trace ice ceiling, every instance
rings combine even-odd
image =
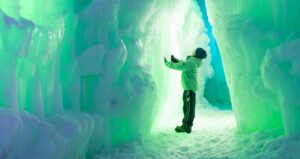
[[[162,127],[181,111],[172,108],[181,106],[181,91],[178,73],[166,69],[163,65],[163,57],[172,54],[183,58],[199,46],[209,50],[209,40],[198,4],[192,0],[165,1],[153,0],[63,0],[0,0],[0,153],[0,157],[40,159],[52,159],[56,158],[69,159],[90,157],[98,153],[101,149],[111,147],[125,141],[138,138],[149,134],[152,127]],[[295,20],[299,16],[300,4],[295,0],[284,1],[278,0],[248,0],[207,0],[208,14],[220,51],[231,98],[232,105],[237,121],[237,126],[245,132],[262,131],[273,131],[277,133],[294,134],[300,132],[300,90],[299,33],[300,21]],[[213,70],[211,64],[211,55],[200,70],[199,78],[200,90],[197,95],[201,106],[203,99],[205,81],[213,76]],[[212,87],[213,91],[218,92],[218,88]]]

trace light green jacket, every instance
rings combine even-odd
[[[194,57],[190,57],[185,61],[181,61],[177,63],[169,62],[165,62],[165,65],[170,68],[176,70],[182,71],[181,80],[182,86],[184,90],[191,90],[196,91],[198,90],[197,75],[197,71],[199,67],[200,67],[202,63],[201,59]]]

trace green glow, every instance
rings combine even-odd
[[[184,60],[187,55],[191,55],[195,48],[200,46],[207,47],[208,43],[207,37],[205,33],[205,28],[201,19],[201,14],[198,7],[196,2],[190,1],[180,1],[175,5],[164,11],[160,14],[158,23],[160,28],[161,42],[161,52],[163,52],[162,56],[169,58],[171,54]],[[161,106],[158,110],[157,116],[153,126],[152,131],[158,131],[166,128],[171,125],[176,124],[173,122],[181,123],[181,120],[174,120],[182,116],[182,96],[183,90],[181,84],[181,72],[167,69],[164,65],[160,70],[162,69],[164,73],[164,78],[167,79],[163,84],[166,89],[161,91]],[[199,75],[199,84],[201,89],[197,93],[198,96],[202,96],[202,89],[204,89],[204,83],[201,82],[205,79],[206,74]],[[204,67],[210,67],[208,66],[202,66],[206,69],[208,69]],[[156,80],[160,82],[160,79]],[[196,99],[200,101],[200,98]],[[163,57],[159,58],[162,59]]]
[[[170,122],[172,122],[174,117],[177,116],[181,109],[180,110],[179,103],[183,102],[180,99],[181,94],[182,90],[180,80],[181,77],[179,72],[175,72],[171,70],[168,70],[165,68],[162,69],[168,74],[168,78],[171,80],[166,83],[165,84],[169,87],[166,87],[165,95],[163,100],[162,106],[159,110],[159,115],[156,120],[156,124],[153,128],[154,130],[165,127],[165,126],[170,124]],[[168,25],[164,25],[162,32],[162,38],[164,38],[164,41],[170,41],[170,44],[169,44],[173,54],[178,57],[180,52],[179,48],[178,39],[178,30],[181,22],[179,22],[178,17],[182,15],[182,11],[175,11],[177,12],[165,13],[161,16],[161,21],[167,24]],[[167,55],[165,56],[171,56],[169,55],[165,54]]]
[[[245,1],[241,0],[229,1],[206,0],[210,20],[221,52],[226,78],[230,91],[232,103],[239,127],[243,130],[251,132],[261,130],[271,130],[275,132],[283,133],[283,129],[288,134],[300,132],[298,125],[299,117],[299,102],[292,96],[299,96],[299,90],[295,88],[299,85],[299,78],[290,71],[297,61],[296,52],[297,49],[293,39],[299,39],[299,35],[291,35],[295,32],[299,32],[300,22],[297,20],[299,15],[299,2],[295,0],[286,1],[283,6],[281,1],[270,1],[266,0],[256,1]]]
[[[103,145],[109,147],[124,141],[150,134],[150,130],[155,127],[159,129],[166,125],[181,113],[181,102],[182,90],[180,82],[180,72],[175,72],[166,69],[163,63],[163,56],[168,56],[172,53],[180,58],[190,55],[195,48],[200,46],[207,47],[208,41],[200,17],[199,9],[196,2],[183,0],[173,5],[174,1],[139,1],[134,7],[124,1],[115,1],[118,3],[107,3],[106,9],[95,7],[89,7],[89,3],[93,5],[105,2],[86,0],[82,1],[72,0],[17,0],[5,1],[1,0],[0,5],[0,73],[1,80],[0,87],[0,106],[30,113],[42,120],[46,120],[54,115],[69,112],[85,112],[92,116],[95,121],[95,130],[91,140],[95,141],[91,147],[98,151]],[[137,14],[135,8],[139,9]]]

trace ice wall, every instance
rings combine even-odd
[[[90,115],[82,112],[71,110],[64,110],[62,92],[61,69],[65,66],[59,61],[69,53],[63,50],[69,47],[65,45],[70,37],[67,29],[72,29],[72,3],[68,2],[50,1],[40,2],[42,1],[0,1],[0,26],[1,30],[0,35],[0,78],[2,79],[0,85],[0,142],[0,158],[47,158],[51,159],[56,158],[84,158],[86,154],[86,148],[93,130],[94,122]]]
[[[229,91],[225,77],[224,70],[220,53],[215,37],[213,34],[211,25],[208,18],[205,0],[197,0],[197,2],[200,7],[201,11],[203,15],[202,18],[204,22],[205,26],[207,30],[207,36],[208,34],[210,40],[209,45],[209,47],[211,51],[211,63],[213,70],[213,76],[207,80],[205,86],[204,95],[203,95],[208,101],[211,105],[220,109],[232,109],[231,106],[230,96]]]
[[[90,157],[98,153],[104,148],[108,148],[127,140],[137,139],[149,133],[152,125],[166,98],[166,94],[169,89],[169,82],[173,76],[171,72],[164,72],[163,56],[173,53],[181,57],[190,54],[197,46],[207,48],[208,42],[196,2],[183,0],[175,3],[171,0],[163,1],[150,0],[146,1],[132,0],[69,0],[65,1],[57,0],[0,0],[0,133],[0,158],[47,158],[51,159],[55,158],[70,159]],[[202,69],[201,84],[203,87],[206,76],[210,75],[210,62],[208,59]],[[177,95],[172,94],[181,104],[181,92]],[[179,78],[177,78],[178,83],[174,86],[177,90],[180,86]]]
[[[232,104],[237,118],[238,125],[244,130],[251,131],[276,129],[280,132],[283,128],[286,134],[300,133],[299,121],[300,117],[300,104],[298,99],[299,95],[299,70],[299,52],[300,50],[298,46],[300,21],[296,20],[300,14],[299,2],[295,0],[284,1],[278,0],[262,0],[258,1],[252,0],[248,1],[238,0],[225,0],[221,1],[215,0],[207,0],[207,6],[211,23],[219,45],[224,65],[225,72],[231,95]]]

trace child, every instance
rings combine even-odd
[[[181,61],[177,59],[172,55],[171,57],[171,61],[168,62],[165,57],[164,59],[165,65],[170,68],[176,70],[182,71],[181,80],[182,86],[184,90],[183,97],[183,109],[184,117],[182,121],[182,125],[175,128],[176,133],[177,132],[182,132],[191,133],[193,124],[193,122],[195,115],[195,111],[196,97],[195,90],[196,92],[198,88],[197,77],[197,71],[200,66],[201,66],[202,62],[202,60],[206,58],[207,54],[205,50],[201,48],[197,48],[193,54],[191,55],[193,56],[188,56],[186,60],[185,61]]]

